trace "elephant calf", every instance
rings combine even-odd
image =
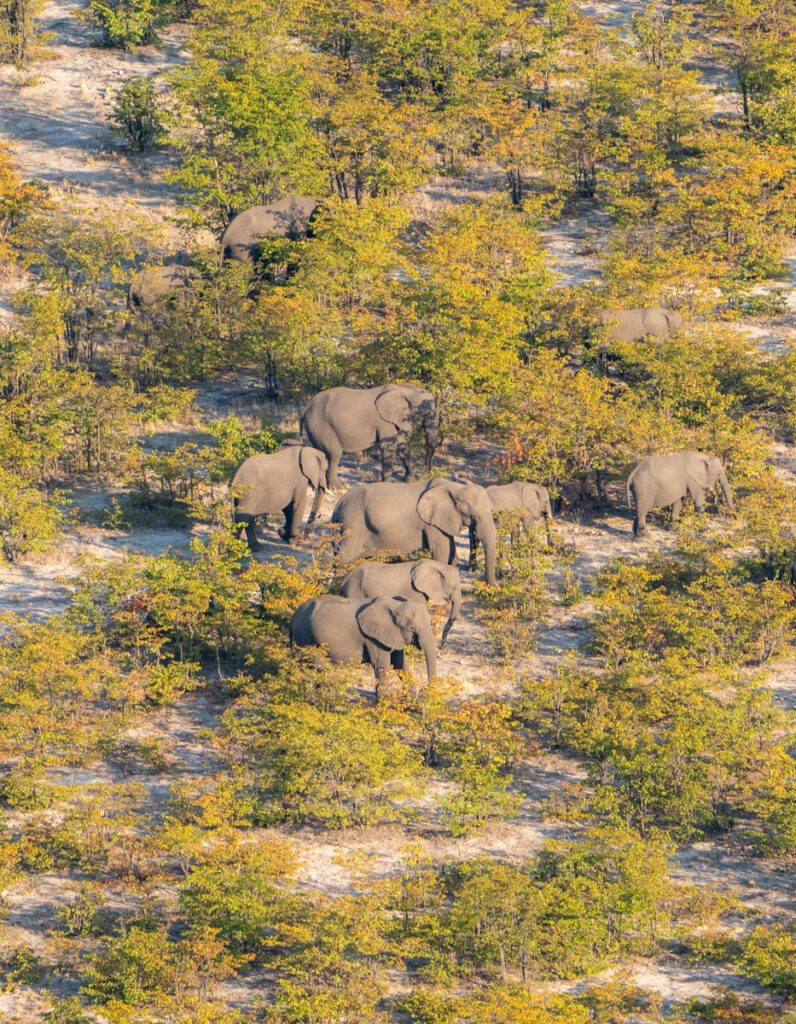
[[[520,513],[520,524],[527,530],[540,519],[544,519],[549,543],[550,539],[550,526],[553,516],[550,496],[547,488],[536,484],[519,481],[515,481],[504,485],[492,485],[485,488],[494,512],[508,511]],[[474,570],[478,541],[477,533],[471,523],[470,530],[470,547],[469,570]]]
[[[632,500],[635,507],[633,533],[640,536],[646,528],[646,517],[653,507],[671,506],[673,522],[677,520],[681,512],[683,500],[687,495],[691,497],[697,512],[703,512],[706,491],[719,483],[730,511],[734,511],[732,492],[722,463],[716,456],[696,451],[645,457],[632,471],[627,481],[628,505]]]
[[[607,341],[631,342],[640,340],[647,336],[662,338],[672,333],[683,329],[684,323],[682,316],[678,312],[662,307],[647,307],[622,310],[600,310],[597,315],[600,322],[608,327]]]
[[[440,646],[444,646],[448,634],[461,609],[462,598],[461,579],[457,568],[429,559],[420,559],[414,561],[388,564],[384,563],[368,563],[360,566],[347,575],[341,586],[341,595],[362,600],[370,598],[399,596],[408,600],[424,603],[450,603],[449,617],[443,629]]]
[[[325,488],[327,461],[323,453],[306,445],[286,444],[275,453],[252,455],[237,468],[229,484],[234,496],[234,523],[245,525],[248,544],[252,552],[261,548],[256,537],[255,522],[258,517],[281,511],[285,517],[285,524],[277,533],[290,544],[297,538],[306,505],[307,487],[311,486],[316,492],[307,525],[307,529],[316,517]]]
[[[390,668],[404,669],[404,644],[412,644],[424,653],[429,680],[436,674],[436,648],[430,617],[425,604],[398,597],[378,597],[365,601],[355,598],[326,595],[305,601],[294,613],[290,627],[291,642],[302,647],[325,647],[331,661],[337,663],[363,662],[371,665],[376,678],[377,690]]]

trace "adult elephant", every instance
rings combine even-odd
[[[221,240],[222,260],[255,261],[259,258],[261,241],[267,237],[297,240],[307,237],[310,223],[318,208],[318,201],[311,197],[290,195],[272,204],[253,206],[236,215],[226,228]]]
[[[148,312],[155,307],[163,307],[169,304],[176,305],[185,301],[198,277],[198,273],[194,268],[179,264],[168,264],[145,268],[133,277],[128,287],[127,304],[130,311],[139,314]]]
[[[320,646],[325,648],[331,661],[337,663],[363,662],[370,664],[373,669],[378,687],[390,668],[404,669],[404,645],[410,644],[421,650],[425,656],[427,675],[430,680],[436,673],[436,647],[429,613],[424,604],[398,597],[378,597],[367,600],[330,595],[324,595],[306,601],[296,610],[290,625],[291,642],[302,647]]]
[[[597,315],[600,322],[608,328],[606,337],[608,341],[631,342],[639,340],[647,336],[662,338],[684,328],[683,318],[678,312],[659,306],[620,310],[600,310]]]
[[[360,452],[375,446],[381,447],[383,480],[391,473],[395,455],[399,455],[404,465],[406,478],[412,473],[407,438],[415,424],[422,425],[426,440],[426,463],[429,468],[438,439],[438,419],[435,399],[431,392],[412,385],[389,384],[365,389],[338,387],[322,391],[311,399],[301,414],[301,431],[312,445],[325,453],[329,462],[328,486],[332,489],[339,489],[341,484],[338,474],[339,462],[343,452]]]
[[[441,636],[440,646],[444,646],[447,636],[461,609],[462,599],[461,579],[457,567],[441,563],[432,559],[424,558],[413,561],[397,563],[368,563],[355,568],[344,580],[340,589],[343,596],[362,600],[370,598],[399,596],[409,600],[432,604],[450,603],[450,612]]]
[[[506,511],[518,513],[520,525],[527,530],[540,520],[544,518],[548,542],[550,543],[550,524],[553,518],[552,506],[549,491],[541,485],[520,481],[515,481],[504,485],[490,485],[485,488],[495,513]],[[470,529],[470,548],[469,569],[473,570],[478,544],[478,538],[472,523]]]
[[[493,585],[496,580],[496,534],[491,502],[484,488],[473,483],[461,483],[440,477],[413,483],[373,483],[355,486],[339,500],[332,514],[332,522],[343,526],[343,535],[337,548],[342,561],[352,561],[364,554],[386,550],[405,554],[424,549],[430,551],[434,560],[450,565],[457,564],[455,540],[466,524],[474,523],[476,535],[484,547],[486,581]]]
[[[722,463],[716,456],[698,451],[688,451],[674,454],[649,456],[641,460],[631,473],[627,482],[628,505],[632,501],[635,509],[633,533],[640,536],[646,528],[646,518],[651,508],[667,506],[671,508],[673,522],[679,518],[684,497],[690,496],[698,513],[703,511],[706,491],[719,484],[730,511],[734,511],[732,492]]]
[[[316,517],[325,489],[327,461],[323,453],[309,446],[289,443],[273,453],[253,455],[245,460],[236,470],[229,484],[234,496],[234,522],[245,526],[248,545],[253,552],[261,547],[256,537],[255,522],[258,517],[281,511],[285,517],[285,525],[277,531],[279,535],[290,544],[296,540],[305,509],[308,487],[313,487],[315,494],[313,504],[307,524],[307,530]]]

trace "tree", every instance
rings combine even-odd
[[[133,76],[124,83],[116,94],[113,116],[113,122],[118,132],[127,143],[131,152],[142,152],[158,141],[162,133],[162,125],[159,114],[155,89],[151,79],[143,76]]]
[[[35,54],[41,35],[37,29],[37,21],[44,5],[42,0],[1,0],[0,5],[0,61],[7,59],[18,65],[23,65],[29,62]]]

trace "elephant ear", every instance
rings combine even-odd
[[[696,484],[701,487],[707,487],[710,476],[710,456],[701,453],[697,453],[689,459],[686,468],[686,472],[687,480]]]
[[[390,603],[382,598],[376,598],[360,608],[356,614],[357,619],[360,630],[365,637],[390,650],[398,650],[404,647],[404,638],[394,619]]]
[[[536,516],[541,516],[544,506],[544,500],[539,488],[535,485],[529,484],[523,484],[522,491],[523,503],[526,509]]]
[[[438,566],[428,559],[423,559],[412,569],[411,578],[413,587],[429,601],[440,602],[444,600],[445,592],[445,580]]]
[[[412,411],[410,402],[403,393],[395,389],[388,388],[381,392],[375,399],[375,405],[380,417],[403,431],[408,431],[412,425],[411,415]]]
[[[321,486],[324,476],[323,461],[323,457],[322,453],[308,446],[301,446],[299,453],[299,463],[301,471],[312,487],[315,491]]]
[[[435,527],[449,536],[457,536],[462,530],[463,520],[453,501],[447,481],[439,480],[432,480],[419,497],[416,508],[419,516],[426,523]]]

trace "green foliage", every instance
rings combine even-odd
[[[56,503],[59,496],[54,494],[49,500],[39,490],[3,468],[0,472],[0,549],[5,560],[15,562],[26,555],[44,552],[59,537],[64,515]]]
[[[0,61],[8,60],[19,66],[27,64],[36,54],[43,36],[38,27],[38,22],[44,5],[42,0],[4,0],[0,5]]]
[[[163,132],[154,85],[151,79],[143,76],[133,76],[126,81],[117,92],[112,118],[116,131],[127,144],[131,152],[138,153],[147,149],[158,141]]]
[[[420,791],[421,760],[384,726],[366,713],[339,714],[303,705],[274,705],[261,737],[255,741],[258,781],[272,801],[272,812],[277,820],[315,823],[334,828],[396,820],[406,816],[408,808],[395,804]]]
[[[155,42],[157,38],[157,29],[167,22],[170,16],[170,0],[90,0],[88,11],[88,15],[101,31],[103,45],[131,50],[137,46]]]
[[[741,966],[744,973],[754,978],[777,993],[791,998],[796,990],[796,930],[779,925],[768,926],[760,925],[753,930],[745,946],[741,962]]]

